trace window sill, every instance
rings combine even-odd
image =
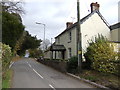
[[[68,41],[68,43],[71,43],[71,41]]]

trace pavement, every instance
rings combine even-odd
[[[76,79],[65,74],[55,70],[49,67],[37,62],[33,59],[27,58],[22,58],[21,60],[17,61],[12,64],[11,69],[12,69],[14,73],[13,72],[13,77],[12,88],[50,88],[51,90],[55,90],[59,88],[74,88],[78,89],[83,88],[91,88],[93,90],[93,88],[96,89],[95,87],[89,84]]]

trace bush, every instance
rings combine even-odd
[[[70,58],[67,64],[67,71],[71,73],[75,73],[78,72],[78,60],[77,56],[74,56]]]
[[[42,50],[38,49],[30,49],[29,52],[30,56],[29,54],[29,57],[38,58],[41,56],[43,56],[43,54]]]
[[[89,64],[89,68],[91,68],[98,71],[103,72],[118,74],[118,67],[119,61],[118,57],[117,59],[118,55],[115,51],[114,53],[114,44],[110,43],[106,38],[101,35],[98,35],[98,37],[95,37],[95,41],[91,40],[90,44],[89,42],[89,48],[88,46],[87,51],[84,55],[86,59],[86,63],[87,62],[91,63]]]
[[[10,48],[9,45],[4,44],[0,43],[1,51],[0,55],[1,54],[2,55],[1,58],[2,62],[2,66],[3,72],[8,68],[12,58],[11,46]]]

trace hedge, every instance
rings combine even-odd
[[[2,71],[5,72],[8,68],[10,64],[12,58],[12,54],[11,47],[9,47],[9,45],[4,44],[0,43],[0,49],[1,53],[0,51],[1,58],[0,56],[2,64]]]
[[[91,42],[89,42],[89,47],[88,45],[87,52],[85,54],[86,61],[89,61],[90,65],[90,69],[91,68],[98,71],[106,73],[110,73],[114,74],[119,75],[118,72],[119,74],[119,68],[118,68],[120,64],[120,59],[118,57],[118,53],[114,51],[114,44],[109,42],[106,38],[101,35],[98,35],[98,37],[95,37],[95,40],[91,40]]]

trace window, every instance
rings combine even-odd
[[[69,41],[70,43],[72,39],[72,35],[70,31],[69,33]]]
[[[69,55],[68,55],[70,59],[72,55],[71,48],[68,48],[68,51]]]

